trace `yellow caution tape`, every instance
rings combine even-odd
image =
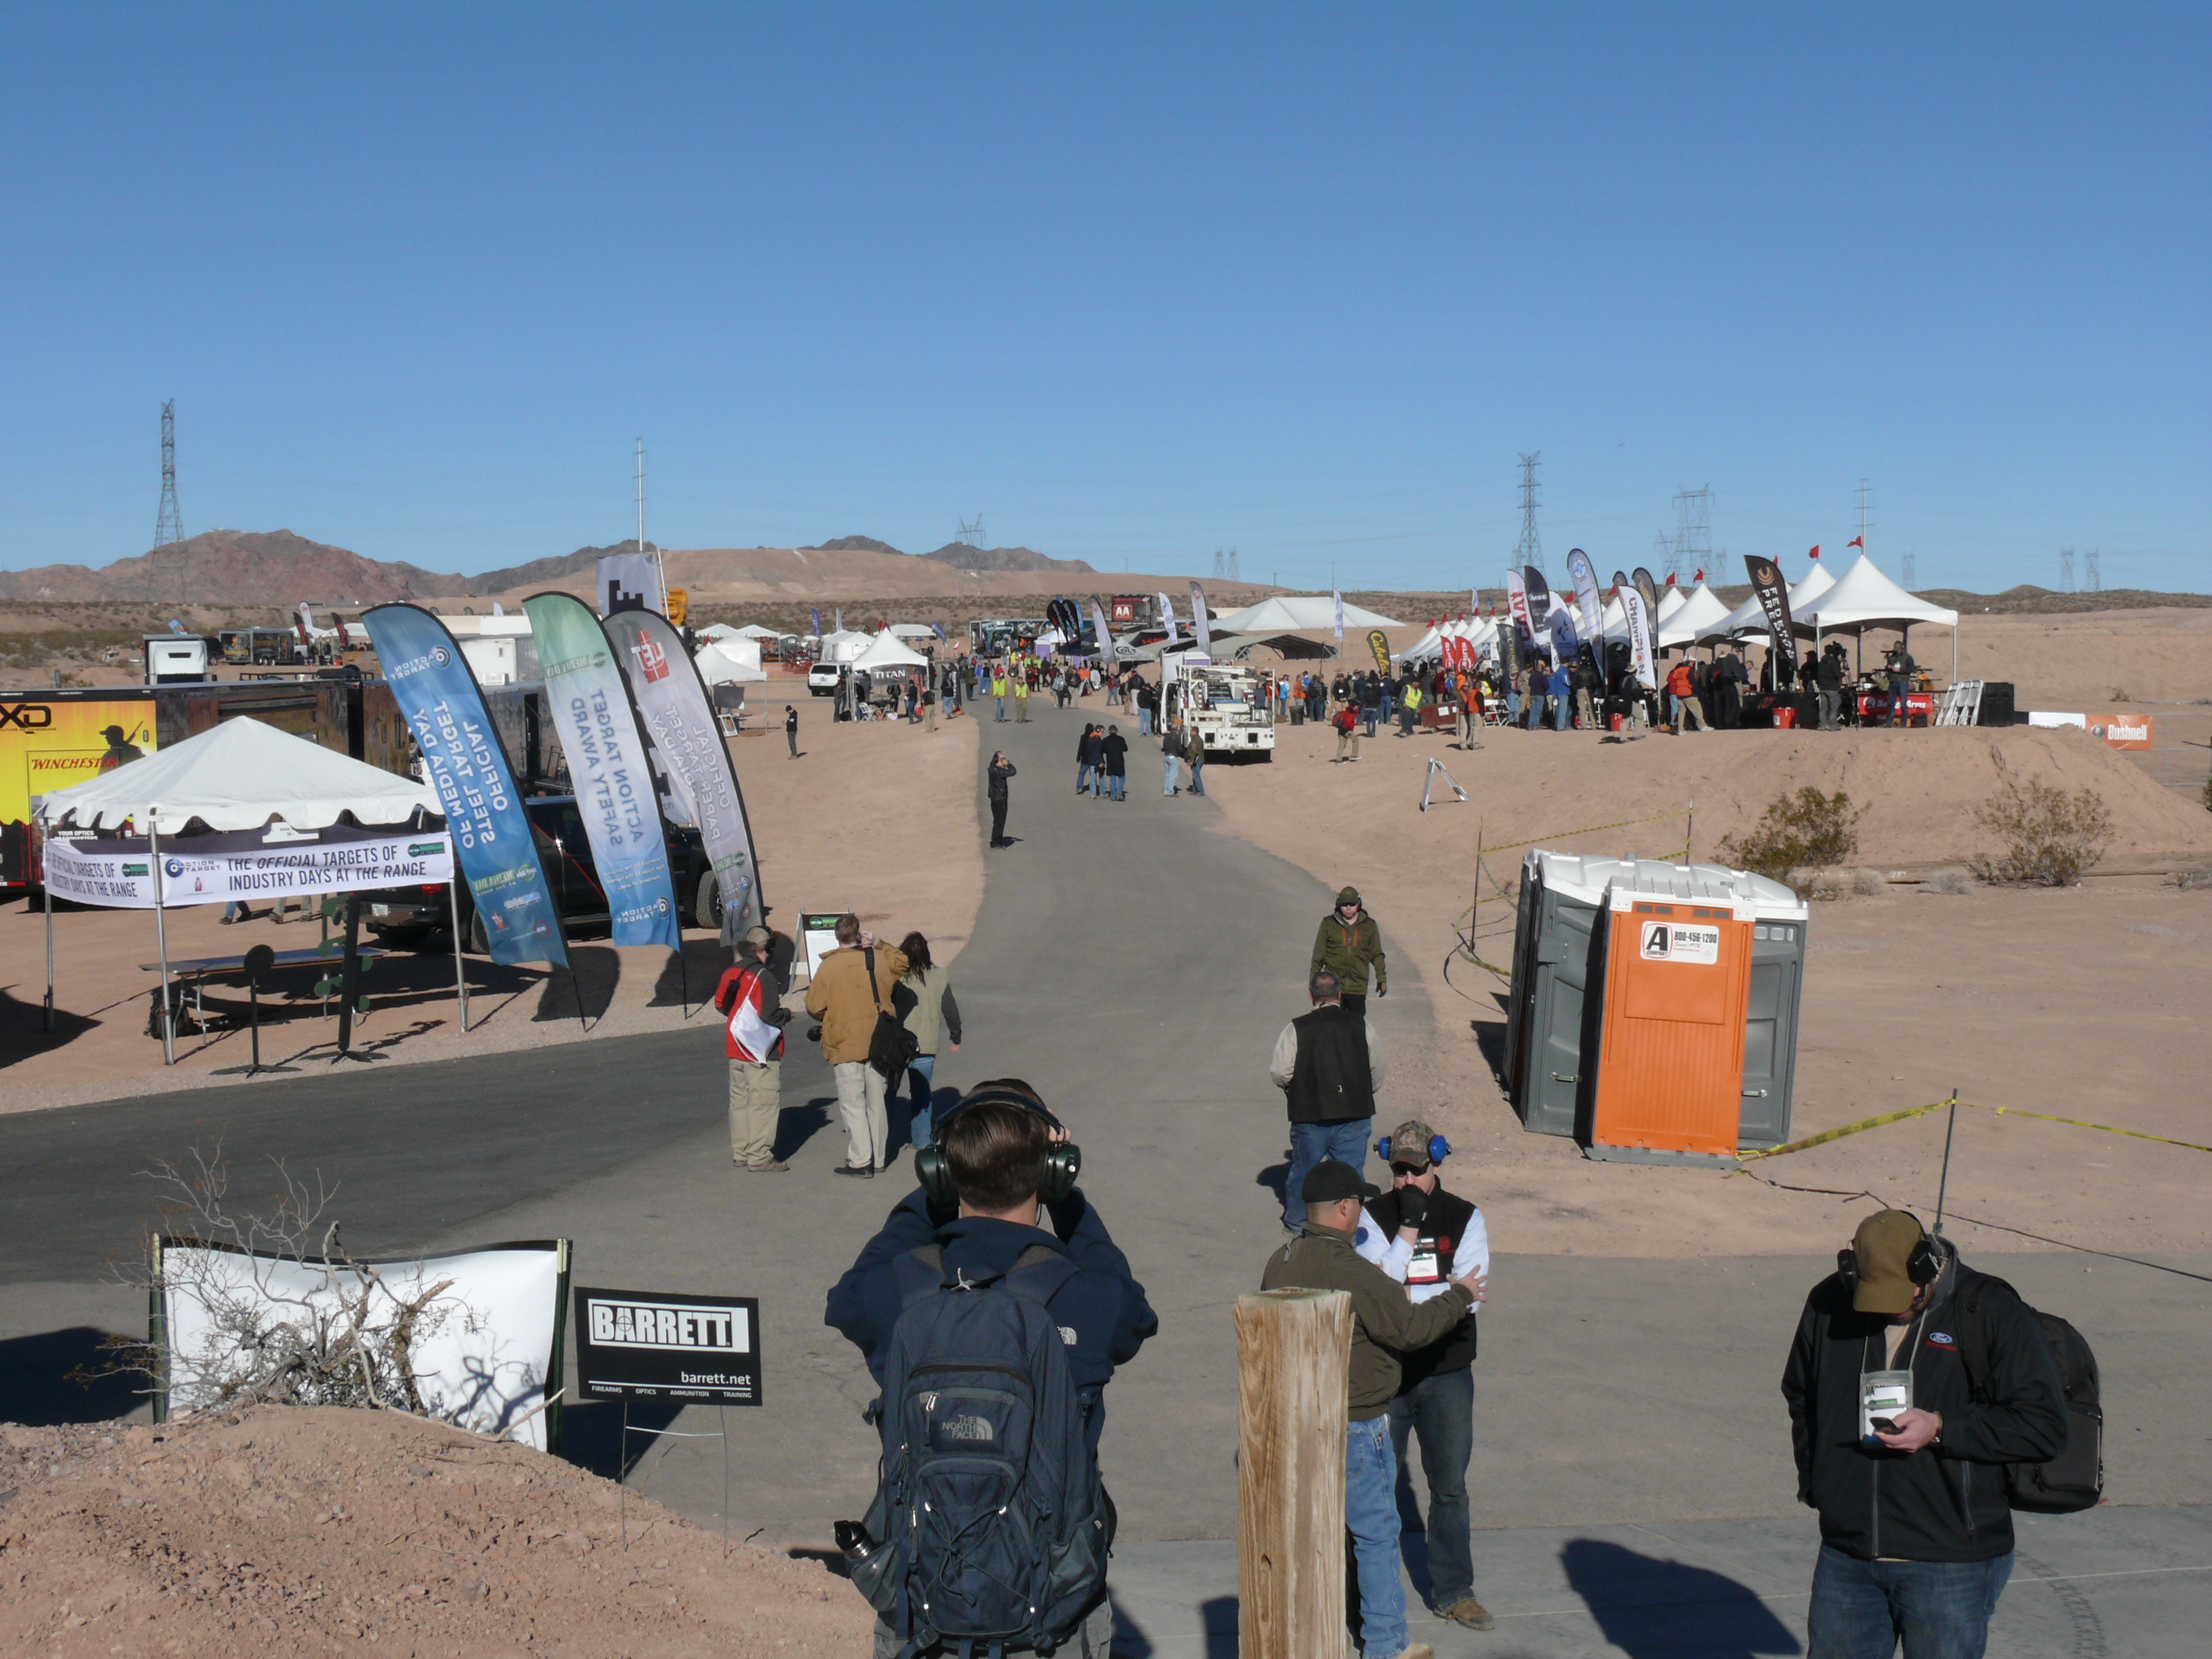
[[[1739,1163],[1787,1154],[1841,1139],[1874,1127],[1914,1118],[1944,1109],[1952,1103],[1948,1100],[1876,1115],[1771,1148],[1741,1151],[1737,1154]],[[1999,1115],[2020,1115],[2170,1145],[2187,1149],[2212,1152],[2212,1147],[2142,1132],[2021,1109],[1961,1101],[1959,1105],[1991,1111]]]

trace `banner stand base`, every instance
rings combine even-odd
[[[1419,810],[1425,812],[1431,805],[1431,791],[1436,775],[1440,772],[1453,792],[1454,802],[1466,803],[1470,798],[1439,759],[1432,756],[1428,758]],[[1453,802],[1437,802],[1438,805]]]
[[[629,1423],[629,1395],[625,1392],[623,1400],[623,1419],[617,1459],[617,1479],[621,1531],[624,1552],[629,1549],[627,1532],[626,1498],[627,1488],[623,1475],[628,1436],[632,1433],[667,1437],[716,1438],[722,1443],[721,1532],[724,1559],[729,1556],[729,1455],[726,1405],[717,1401],[718,1428],[716,1431],[683,1431],[635,1426]]]

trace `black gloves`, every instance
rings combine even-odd
[[[1428,1194],[1419,1187],[1410,1184],[1396,1189],[1398,1217],[1401,1226],[1419,1227],[1425,1213]]]

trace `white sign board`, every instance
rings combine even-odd
[[[223,836],[232,851],[193,852],[190,839],[161,844],[160,902],[168,907],[261,901],[395,886],[442,884],[453,877],[451,846],[445,830],[429,830],[392,836],[237,848],[238,836]],[[153,861],[143,840],[129,842],[49,839],[43,849],[46,882],[57,897],[106,908],[153,908],[156,901]]]
[[[1717,926],[1703,923],[1683,924],[1661,921],[1644,921],[1640,925],[1639,955],[1642,959],[1708,965],[1717,964],[1721,933]]]

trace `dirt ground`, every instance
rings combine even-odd
[[[915,928],[930,938],[936,959],[948,963],[967,941],[981,896],[983,869],[975,784],[975,722],[949,719],[933,734],[917,726],[833,723],[828,705],[799,691],[802,758],[791,761],[780,728],[729,739],[757,843],[773,923],[788,932],[801,909],[852,906],[872,927],[895,939]],[[80,909],[54,917],[58,1029],[50,1036],[40,1028],[45,981],[45,915],[20,901],[0,909],[0,1111],[14,1111],[248,1079],[247,992],[236,974],[210,981],[208,1006],[236,1017],[237,1029],[180,1041],[176,1066],[163,1067],[159,1042],[145,1036],[156,956],[151,913]],[[602,935],[571,944],[574,977],[536,966],[508,969],[467,957],[471,1030],[460,1031],[452,954],[401,952],[379,960],[365,976],[373,1007],[355,1026],[355,1048],[382,1063],[430,1060],[584,1039],[579,992],[594,1036],[674,1028],[714,1016],[700,1008],[729,957],[710,933],[688,929],[683,964],[659,949],[611,947]],[[337,1022],[311,994],[316,969],[284,969],[281,989],[263,997],[262,1059],[292,1073],[334,1063]],[[225,927],[213,905],[167,913],[170,959],[238,954],[263,941],[281,951],[313,945],[320,924],[258,919]]]
[[[721,1536],[558,1459],[394,1412],[263,1408],[233,1419],[202,1418],[171,1426],[0,1428],[0,1483],[9,1493],[0,1522],[0,1655],[191,1655],[210,1659],[355,1651],[491,1659],[536,1655],[670,1659],[709,1652],[746,1658],[865,1653],[873,1616],[820,1562],[734,1540],[726,1559]]]
[[[1384,1115],[1420,1112],[1474,1156],[1459,1177],[1516,1250],[1628,1255],[1735,1255],[1832,1249],[1838,1211],[1863,1193],[1933,1212],[1944,1132],[1940,1113],[1752,1165],[1749,1176],[1586,1161],[1569,1140],[1522,1132],[1492,1071],[1502,1054],[1505,982],[1463,961],[1444,967],[1474,892],[1477,831],[1490,848],[1525,842],[1607,855],[1680,856],[1692,798],[1697,857],[1710,860],[1720,836],[1746,828],[1776,793],[1809,781],[1870,803],[1861,831],[1865,863],[1954,859],[1981,848],[1970,812],[1994,779],[1993,753],[2066,787],[2094,787],[2112,806],[2118,846],[2212,864],[2212,817],[2080,732],[1723,732],[1609,744],[1595,734],[1489,732],[1480,751],[1462,753],[1441,736],[1377,737],[1356,764],[1334,764],[1333,732],[1282,727],[1274,764],[1208,769],[1224,826],[1335,884],[1356,884],[1424,983],[1436,1011],[1432,1045],[1403,1057]],[[2063,890],[1978,887],[1954,895],[1910,885],[1813,907],[1793,1132],[1800,1136],[1948,1096],[2212,1145],[2212,1105],[2189,1080],[2212,1074],[2212,1031],[2203,1017],[2203,987],[2212,981],[2212,893],[2149,877],[2096,879]],[[1970,1108],[1960,1111],[1948,1204],[1954,1212],[2033,1233],[2127,1252],[2202,1253],[2212,1246],[2212,1154]],[[1510,968],[1512,906],[1485,904],[1478,945],[1486,960]],[[1417,810],[1429,757],[1443,760],[1472,799]],[[2045,1248],[2021,1235],[1982,1227],[1967,1235],[1978,1251]],[[1499,882],[1513,882],[1522,850],[1485,855]],[[1589,835],[1569,830],[1653,817]],[[1834,1191],[1788,1193],[1766,1182]]]

